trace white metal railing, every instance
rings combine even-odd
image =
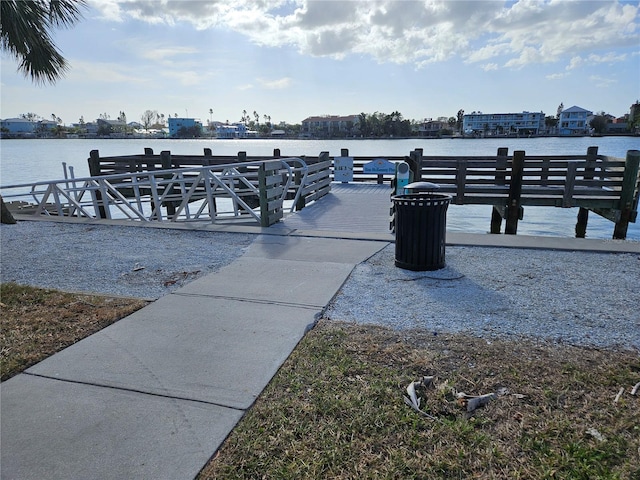
[[[201,167],[194,167],[79,178],[67,174],[65,165],[65,178],[61,180],[38,182],[27,184],[0,186],[0,190],[5,202],[28,200],[29,212],[38,215],[51,215],[111,219],[122,218],[145,222],[154,221],[208,221],[213,222],[238,218],[252,219],[260,223],[258,172],[261,161],[256,161]],[[292,211],[305,185],[308,170],[305,161],[299,158],[281,158],[283,180],[282,201],[288,193],[293,193]],[[303,177],[303,181],[296,185],[293,178],[296,172]]]

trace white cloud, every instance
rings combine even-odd
[[[76,60],[72,60],[73,68],[71,68],[66,76],[67,80],[73,80],[81,82],[85,84],[108,83],[141,84],[148,83],[147,79],[140,76],[138,69],[116,63],[96,62],[87,62]]]
[[[569,74],[565,72],[563,73],[557,73],[548,75],[544,78],[546,78],[550,80],[560,80],[568,76]]]
[[[104,17],[116,20],[128,17],[147,22],[173,24],[180,22],[189,22],[199,29],[222,28],[239,32],[257,44],[275,47],[292,46],[302,54],[342,59],[352,54],[369,56],[381,63],[411,63],[420,66],[457,57],[469,63],[498,64],[487,60],[499,58],[502,65],[516,69],[531,64],[556,62],[570,58],[569,69],[574,68],[595,50],[636,47],[640,39],[640,6],[613,0],[582,1],[548,0],[541,1],[525,0],[504,3],[495,1],[407,1],[389,0],[363,1],[277,0],[238,0],[231,2],[221,2],[193,0],[95,0],[93,4]],[[619,53],[612,53],[610,61],[618,61]],[[595,57],[588,62],[599,62]]]
[[[203,81],[203,77],[200,73],[193,71],[166,70],[161,72],[161,76],[174,79],[184,86],[189,86],[201,84]]]
[[[488,63],[481,66],[481,68],[485,71],[499,70],[498,69],[498,64],[494,63]]]
[[[149,46],[141,50],[140,55],[144,58],[156,61],[163,61],[174,57],[197,53],[199,51],[192,47],[175,46],[167,47],[155,47]]]
[[[613,78],[600,76],[598,75],[590,75],[589,80],[597,86],[600,87],[608,87],[618,82],[617,81],[617,80]]]
[[[612,64],[622,62],[626,60],[627,56],[626,54],[618,54],[614,52],[610,52],[604,55],[591,54],[586,57],[575,56],[571,60],[569,64],[565,69],[570,70],[584,66],[595,65],[599,64],[604,63]]]
[[[287,77],[282,78],[274,80],[258,79],[261,85],[268,89],[284,89],[290,86],[292,82],[291,78]]]

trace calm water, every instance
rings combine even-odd
[[[157,153],[166,149],[175,154],[203,155],[203,148],[211,148],[214,155],[234,155],[244,150],[249,155],[271,155],[274,148],[280,148],[282,155],[291,156],[307,155],[316,156],[323,151],[328,151],[332,156],[339,155],[342,148],[348,148],[352,156],[402,156],[417,148],[423,148],[425,155],[494,155],[499,147],[508,147],[510,152],[521,150],[533,155],[582,154],[591,146],[598,146],[600,154],[624,158],[628,150],[640,148],[640,138],[626,137],[576,138],[487,139],[383,140],[263,140],[256,139],[238,140],[213,140],[209,139],[185,140],[146,139],[142,140],[53,140],[0,140],[0,185],[9,185],[48,180],[58,180],[64,177],[62,163],[73,166],[76,177],[89,176],[87,160],[90,150],[98,149],[103,156],[142,154],[145,147],[151,147]],[[526,207],[523,221],[519,223],[518,234],[573,237],[577,209],[544,208]],[[448,230],[483,233],[488,232],[491,206],[454,206],[450,207],[448,215]],[[611,238],[614,224],[591,213],[587,233],[588,238]],[[640,223],[629,225],[628,240],[640,241]]]

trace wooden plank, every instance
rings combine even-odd
[[[562,208],[568,208],[572,206],[572,201],[576,178],[577,162],[570,162],[567,169],[566,180],[564,188],[563,195]]]
[[[329,185],[331,183],[330,179],[326,179],[321,182],[318,182],[314,184],[310,185],[309,185],[301,190],[301,196],[308,196],[308,194],[317,190],[324,188]]]

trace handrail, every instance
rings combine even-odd
[[[112,218],[111,207],[115,208],[127,218],[140,221],[166,220],[161,207],[167,207],[166,219],[171,221],[186,220],[201,220],[207,217],[212,221],[223,214],[233,213],[233,217],[250,216],[260,223],[260,216],[248,202],[247,197],[260,197],[257,186],[258,168],[264,161],[246,162],[159,170],[88,177],[66,176],[60,180],[35,182],[0,186],[6,200],[30,197],[36,202],[34,214]],[[294,185],[294,171],[300,171],[306,174],[307,166],[303,160],[295,157],[280,158],[283,180],[282,201],[293,187],[298,199],[301,186]],[[229,198],[232,203],[234,212],[217,212],[215,198]],[[190,211],[189,204],[196,201],[203,202],[194,214]],[[151,203],[150,213],[143,208]],[[208,206],[208,216],[204,213]],[[12,193],[6,194],[11,189]]]

